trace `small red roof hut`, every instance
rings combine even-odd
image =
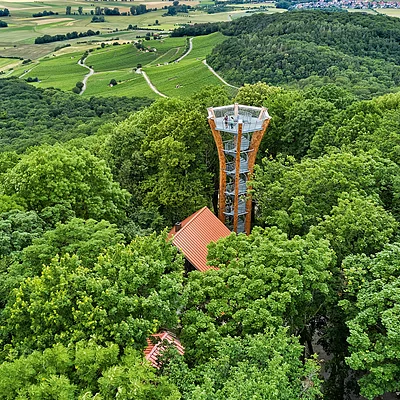
[[[207,245],[212,242],[216,242],[221,238],[229,236],[231,232],[207,207],[204,207],[181,222],[176,224],[174,228],[169,233],[169,238],[172,238],[172,242],[183,254],[188,262],[196,269],[203,272],[212,267],[206,265],[207,254],[208,252]]]

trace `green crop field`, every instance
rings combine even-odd
[[[186,42],[185,38],[169,38],[171,39],[161,41],[157,40],[144,41],[144,46],[157,50],[153,52],[140,51],[132,44],[128,44],[116,46],[111,45],[90,54],[85,63],[92,66],[96,72],[110,71],[136,67],[139,64],[145,65],[151,63],[158,63],[170,61],[178,57],[185,50]]]
[[[220,33],[215,33],[207,36],[201,36],[193,38],[193,50],[183,59],[177,63],[173,63],[168,65],[145,67],[144,70],[147,74],[154,85],[161,93],[171,97],[191,95],[204,86],[211,85],[224,85],[214,74],[212,74],[209,70],[202,62],[211,51],[214,46],[225,39]]]
[[[90,97],[93,96],[135,96],[142,97],[157,98],[158,96],[151,90],[142,76],[131,71],[121,71],[119,72],[108,72],[96,73],[90,77],[87,83],[87,89],[82,96]],[[111,79],[115,79],[118,83],[116,86],[112,87],[109,86]]]
[[[162,0],[147,0],[133,4],[119,1],[101,1],[91,2],[80,0],[51,0],[44,2],[33,0],[0,0],[0,8],[8,8],[11,15],[5,18],[9,26],[1,29],[0,38],[0,61],[0,78],[13,76],[25,79],[38,77],[39,81],[31,84],[40,87],[54,87],[63,90],[71,90],[78,81],[82,81],[88,70],[78,65],[78,61],[86,51],[90,52],[84,63],[93,67],[95,73],[89,78],[84,96],[142,96],[157,97],[142,76],[133,72],[140,64],[158,89],[169,96],[186,96],[203,86],[209,84],[223,84],[220,80],[208,70],[202,61],[215,45],[225,38],[219,34],[193,38],[193,51],[177,64],[173,62],[185,53],[187,46],[187,38],[171,38],[167,36],[169,31],[183,24],[227,21],[257,10],[260,6],[264,7],[263,12],[276,12],[273,2],[258,4],[233,5],[229,12],[209,14],[199,9],[193,9],[199,4],[215,4],[210,0],[180,0],[180,4],[186,4],[192,7],[188,13],[180,13],[174,16],[163,16],[166,12],[163,8],[172,4]],[[151,11],[141,15],[130,15],[104,16],[105,22],[91,23],[95,7],[106,8],[118,7],[119,11],[128,13],[132,5],[145,4]],[[41,36],[64,34],[71,32],[85,32],[90,29],[101,33],[99,35],[43,44],[34,44],[36,38]],[[52,11],[54,15],[34,18],[32,14],[45,11]],[[143,40],[144,50],[138,50],[134,44],[139,40]],[[110,88],[109,83],[111,79],[117,79],[118,85]],[[162,40],[152,40],[155,33],[162,34]],[[71,14],[66,14],[66,7],[71,7]],[[151,40],[144,40],[146,35],[150,34]],[[22,64],[23,59],[33,61]],[[133,30],[128,28],[129,25],[137,27]],[[9,57],[17,57],[21,59],[13,59]]]
[[[30,77],[33,78],[37,77],[40,82],[34,84],[39,87],[55,87],[64,90],[71,90],[78,81],[82,81],[83,77],[88,73],[87,69],[80,66],[77,63],[80,58],[81,54],[76,53],[45,59],[43,60],[28,73],[24,77],[25,79]]]
[[[5,58],[0,58],[0,71],[3,71],[8,69],[13,66],[17,65],[21,63],[21,61],[17,59]]]

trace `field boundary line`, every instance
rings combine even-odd
[[[222,82],[226,85],[233,88],[238,89],[240,88],[230,84],[223,79],[212,67],[207,64],[206,60],[203,60],[203,64],[208,67],[209,70]]]
[[[157,94],[162,97],[166,98],[169,97],[159,91],[152,83],[146,73],[139,68],[139,69],[136,70],[136,73],[143,75],[144,78],[149,86],[151,90]]]

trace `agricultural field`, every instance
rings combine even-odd
[[[169,1],[149,0],[134,4],[133,2],[52,0],[48,2],[30,0],[0,0],[0,9],[8,8],[11,16],[3,17],[9,25],[0,31],[0,78],[14,76],[23,79],[39,79],[33,85],[40,87],[54,87],[64,90],[71,90],[77,82],[82,81],[88,70],[77,63],[85,52],[90,52],[84,63],[94,68],[94,74],[89,79],[84,96],[156,96],[142,76],[133,70],[141,65],[159,91],[169,96],[186,96],[206,84],[223,84],[220,80],[208,70],[202,61],[215,45],[223,39],[222,35],[213,35],[209,38],[194,38],[192,52],[179,63],[172,63],[187,51],[187,38],[171,38],[167,36],[169,31],[183,24],[228,21],[258,10],[261,4],[231,5],[235,9],[222,13],[210,14],[198,9],[172,16],[162,16],[167,11],[161,8],[171,5]],[[91,22],[96,7],[118,8],[121,13],[129,11],[132,5],[144,4],[153,11],[138,15],[106,15],[103,22]],[[34,44],[36,38],[46,35],[64,35],[71,32],[85,32],[89,30],[99,31],[99,35],[41,44]],[[209,0],[181,0],[180,3],[192,6],[214,4]],[[273,3],[262,3],[263,12],[277,12]],[[145,35],[162,34],[162,40],[144,40]],[[33,18],[34,13],[53,11],[54,15]],[[140,37],[147,50],[139,50],[134,46]],[[118,85],[110,88],[109,83],[111,79],[117,80]],[[67,16],[67,7],[71,7],[71,11]],[[127,27],[136,26],[134,30]]]
[[[77,63],[80,58],[81,54],[77,53],[65,55],[52,58],[45,59],[39,63],[32,66],[27,66],[24,68],[30,71],[23,75],[24,79],[31,78],[38,78],[39,82],[33,84],[38,87],[55,87],[64,90],[71,90],[77,82],[82,81],[88,70],[77,64]]]
[[[112,96],[125,96],[129,97],[134,96],[141,97],[156,98],[159,96],[151,90],[142,76],[132,71],[120,71],[116,72],[103,72],[95,74],[89,79],[87,89],[83,95],[84,97],[99,96],[103,96],[107,97]],[[112,87],[109,84],[112,79],[116,80],[118,84]]]
[[[155,63],[169,62],[174,60],[184,53],[186,46],[186,38],[169,38],[166,40],[156,40],[144,41],[144,45],[149,48],[157,51],[144,51],[138,50],[133,44],[117,45],[119,46],[109,45],[102,49],[92,53],[86,58],[86,64],[92,66],[96,72],[110,71],[136,67],[138,63],[143,65]]]
[[[183,59],[177,63],[173,63],[168,65],[152,66],[147,66],[143,69],[148,75],[151,81],[160,92],[171,97],[191,95],[202,87],[208,85],[219,85],[223,83],[214,75],[210,71],[202,62],[215,45],[224,40],[224,37],[219,33],[215,33],[207,36],[201,36],[193,38],[193,50]]]

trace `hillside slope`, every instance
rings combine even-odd
[[[400,83],[400,20],[395,18],[355,13],[312,11],[298,11],[281,14],[265,15],[259,14],[237,20],[222,27],[222,32],[231,37],[216,47],[206,61],[231,83],[238,85],[260,81],[275,85],[285,85],[301,87],[316,86],[332,83],[349,88],[361,98],[368,98],[374,95],[393,91]]]

